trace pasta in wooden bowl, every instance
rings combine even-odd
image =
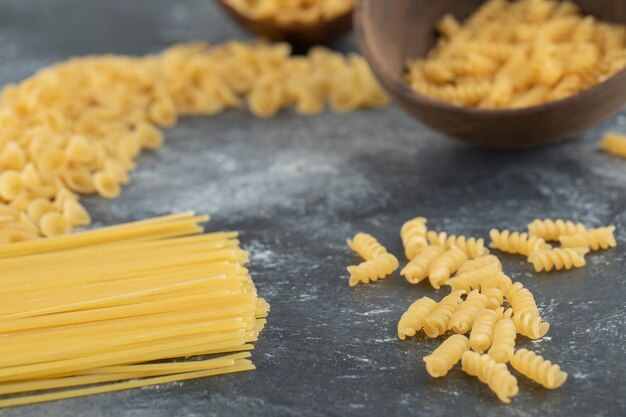
[[[352,13],[356,0],[218,0],[218,2],[231,17],[247,30],[274,41],[286,41],[297,47],[302,48],[320,44],[328,44],[349,32],[352,28]]]
[[[568,138],[601,122],[617,112],[626,102],[626,3],[620,0],[581,0],[560,2],[555,0],[442,0],[435,2],[420,0],[399,0],[392,3],[364,0],[359,2],[355,11],[356,34],[364,53],[382,84],[401,106],[417,119],[429,126],[449,135],[475,144],[504,148],[527,147],[550,143]],[[448,33],[447,37],[440,39],[439,33]]]

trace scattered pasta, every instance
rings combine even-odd
[[[434,261],[442,255],[445,251],[442,247],[436,246],[429,246],[424,249],[405,266],[401,271],[401,273],[409,283],[416,284],[427,278],[429,273],[430,267]]]
[[[527,233],[511,232],[507,230],[499,231],[493,228],[490,232],[491,242],[489,246],[492,248],[497,249],[510,254],[519,254],[527,256],[536,251],[540,250],[549,249],[550,247],[543,239],[533,236],[529,236]]]
[[[533,352],[526,349],[518,349],[515,353],[511,360],[511,365],[519,372],[548,389],[555,389],[563,385],[567,378],[567,373],[561,371],[560,367],[545,359],[541,356]]]
[[[446,249],[451,249],[452,247],[456,247],[462,250],[466,255],[468,259],[474,259],[488,254],[488,249],[484,247],[484,239],[477,239],[473,237],[467,238],[464,236],[449,235],[444,232],[437,233],[433,231],[428,231],[427,236],[428,240],[431,245],[440,246],[444,247]]]
[[[599,84],[626,68],[626,26],[596,20],[590,16],[584,16],[578,7],[572,3],[553,0],[519,0],[511,2],[503,0],[488,0],[462,24],[449,14],[443,18],[438,27],[441,38],[426,58],[409,61],[405,81],[417,92],[437,100],[460,106],[468,106],[493,109],[529,107],[566,98]]]
[[[550,327],[549,323],[543,321],[540,316],[527,313],[518,312],[513,315],[512,318],[516,326],[518,333],[534,340],[542,338],[548,331]]]
[[[400,234],[405,250],[406,257],[409,261],[414,259],[428,244],[426,238],[427,232],[426,219],[422,217],[416,217],[404,223],[401,229]]]
[[[227,0],[226,3],[243,15],[254,20],[270,20],[282,26],[305,25],[312,24],[322,21],[327,21],[331,19],[351,12],[356,0],[242,0]]]
[[[425,318],[429,316],[437,305],[435,301],[427,297],[423,297],[412,304],[406,312],[402,316],[398,324],[398,337],[403,341],[407,336],[410,337],[415,336],[416,332],[422,329]]]
[[[432,338],[437,337],[445,333],[448,329],[451,318],[463,302],[462,295],[465,293],[462,291],[456,291],[444,297],[433,310],[430,315],[425,318],[423,326],[424,331],[427,336]]]
[[[470,338],[469,338],[471,347],[475,352],[482,353],[487,350],[491,346],[493,339],[493,334],[496,323],[501,318],[503,311],[501,307],[495,310],[483,310],[479,312],[474,321],[470,334]]]
[[[365,284],[386,278],[394,272],[399,267],[399,261],[393,254],[385,253],[370,260],[363,262],[358,265],[349,266],[347,269],[350,274],[349,285],[351,286],[355,286],[360,283]]]
[[[368,234],[364,233],[357,233],[352,240],[348,240],[347,243],[349,247],[366,261],[371,260],[375,258],[380,255],[387,253],[386,248],[381,245],[376,238]]]
[[[436,378],[445,376],[461,359],[464,353],[470,349],[469,339],[462,335],[457,334],[449,337],[436,349],[429,355],[423,358],[427,370],[430,375]]]
[[[502,318],[496,322],[493,334],[493,341],[488,353],[497,363],[506,363],[513,357],[517,329],[515,323],[509,318]]]
[[[519,282],[515,282],[510,288],[506,295],[508,301],[512,308],[514,313],[529,314],[533,316],[540,316],[539,311],[537,307],[535,299],[532,293]]]
[[[477,269],[466,272],[461,274],[457,273],[457,275],[445,281],[445,284],[449,286],[454,290],[464,290],[468,292],[472,290],[480,289],[483,281],[492,277],[497,277],[503,275],[503,271],[494,264],[490,264]]]
[[[626,135],[622,135],[615,133],[607,133],[603,139],[600,144],[601,149],[608,153],[619,157],[626,158]]]
[[[491,390],[495,393],[502,402],[506,403],[510,403],[510,398],[516,395],[519,390],[517,380],[510,372],[505,364],[496,362],[488,355],[482,355],[476,352],[466,351],[462,357],[462,369],[469,375],[478,377],[480,381],[488,385]]]
[[[614,234],[615,226],[610,226],[594,229],[589,229],[585,231],[570,235],[561,236],[559,239],[563,247],[578,248],[585,248],[593,251],[604,250],[611,248],[616,247],[617,243]]]
[[[455,246],[445,252],[434,260],[429,267],[429,281],[433,287],[433,288],[438,289],[450,278],[451,274],[458,270],[463,263],[468,260],[465,252]]]
[[[471,329],[475,318],[480,312],[486,308],[489,301],[487,297],[476,290],[472,290],[468,295],[466,299],[454,313],[450,321],[449,326],[450,329],[459,334],[465,334]]]
[[[534,219],[528,226],[528,231],[529,235],[544,239],[546,241],[559,241],[561,236],[575,234],[586,230],[585,226],[581,223],[576,223],[569,220],[565,221],[561,219],[551,220],[553,219]]]
[[[489,254],[470,260],[469,260],[462,265],[457,272],[457,275],[461,275],[465,273],[490,265],[494,265],[498,269],[502,270],[502,265],[499,259],[494,255]]]
[[[534,266],[536,272],[544,271],[549,272],[553,270],[553,269],[559,271],[563,269],[581,268],[586,265],[585,255],[589,250],[585,248],[559,248],[537,251],[533,252],[529,258],[529,260]]]

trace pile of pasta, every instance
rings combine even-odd
[[[201,223],[209,219],[189,212],[40,240],[0,246],[1,291],[0,316],[0,407],[49,401],[250,370],[254,369],[249,352],[265,324],[270,305],[259,297],[246,267],[247,253],[241,249],[235,232],[204,233]]]
[[[604,137],[600,144],[600,148],[606,152],[611,154],[622,158],[626,158],[626,135],[615,133],[608,132]]]
[[[436,378],[445,376],[457,363],[461,362],[462,370],[488,385],[503,402],[508,403],[518,392],[518,381],[505,364],[510,363],[513,369],[548,389],[556,389],[565,382],[567,375],[559,366],[531,351],[524,349],[515,349],[517,333],[534,340],[544,337],[551,326],[540,314],[534,295],[520,282],[515,282],[504,271],[500,259],[489,251],[482,238],[459,236],[428,230],[426,218],[417,217],[406,222],[402,227],[400,233],[408,262],[400,273],[412,285],[427,280],[433,288],[449,287],[450,293],[438,301],[425,296],[412,303],[397,323],[397,334],[401,340],[415,336],[421,331],[430,339],[450,335],[431,354],[424,357],[427,373]],[[528,256],[537,271],[551,271],[583,266],[586,252],[617,246],[613,226],[590,229],[579,223],[563,220],[537,219],[528,225],[528,232],[522,233],[492,230],[490,247],[506,253]],[[348,267],[350,274],[350,285],[365,284],[389,277],[399,266],[399,260],[369,234],[359,232],[347,245],[365,260],[361,264]],[[563,247],[552,248],[547,241],[559,241]]]
[[[569,1],[543,0],[488,0],[462,24],[449,14],[443,18],[437,28],[443,37],[425,59],[409,61],[406,80],[415,91],[435,99],[458,105],[485,108],[522,108],[567,98],[604,81],[626,68],[626,26],[598,21],[591,16],[583,16],[578,6]]]
[[[338,16],[344,15],[351,12],[355,4],[355,0],[226,0],[227,4],[249,19],[260,20],[270,20],[281,26],[292,26],[296,24],[312,24],[324,21],[328,21]]]
[[[173,126],[181,115],[213,115],[228,109],[246,106],[258,117],[272,117],[282,108],[293,107],[300,114],[318,114],[329,105],[334,111],[345,112],[364,107],[384,106],[388,101],[362,57],[356,55],[344,56],[323,48],[313,48],[307,56],[291,56],[288,44],[275,44],[230,42],[212,47],[199,43],[174,46],[158,55],[142,57],[96,56],[74,59],[46,68],[18,84],[5,86],[0,96],[0,244],[65,234],[73,228],[88,225],[91,217],[78,201],[78,194],[98,194],[107,198],[116,198],[136,167],[135,158],[144,149],[158,149],[164,141],[161,129]]]

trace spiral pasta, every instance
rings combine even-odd
[[[519,282],[515,282],[510,288],[506,295],[509,303],[515,313],[530,314],[536,316],[540,316],[533,294]]]
[[[239,0],[226,0],[227,4],[248,18],[255,20],[271,20],[280,26],[309,25],[322,21],[327,21],[338,16],[350,13],[355,4],[355,0]]]
[[[449,286],[454,290],[464,290],[468,292],[476,289],[480,289],[482,282],[486,279],[503,275],[502,270],[495,265],[491,264],[462,274],[457,274],[456,276],[445,281],[445,284]]]
[[[415,336],[416,332],[422,329],[425,318],[430,315],[437,305],[436,302],[428,297],[423,297],[413,303],[403,315],[402,315],[397,327],[398,336],[402,341],[407,337]]]
[[[467,333],[472,327],[474,319],[479,312],[485,309],[489,301],[487,297],[476,290],[472,290],[468,295],[466,299],[453,314],[448,327],[455,332],[461,334]]]
[[[357,233],[352,239],[347,241],[349,247],[366,261],[373,259],[378,256],[387,253],[386,248],[381,245],[376,238],[371,235],[364,233]]]
[[[427,238],[431,245],[444,247],[446,249],[450,249],[453,247],[457,247],[463,251],[469,259],[474,259],[484,255],[488,254],[488,250],[484,245],[484,239],[477,239],[473,237],[467,238],[464,236],[449,235],[445,232],[438,233],[433,231],[427,231]]]
[[[489,265],[493,265],[502,271],[502,265],[499,259],[494,255],[489,254],[466,261],[458,270],[456,275],[461,275],[468,272],[476,270]]]
[[[442,247],[434,246],[429,246],[424,249],[403,268],[400,273],[410,284],[416,284],[427,278],[430,266],[435,259],[442,255],[445,251]]]
[[[495,325],[502,315],[503,309],[499,308],[495,310],[483,310],[478,313],[474,319],[473,325],[469,337],[471,347],[475,352],[482,353],[488,349],[492,343]]]
[[[543,321],[539,316],[527,313],[517,312],[512,317],[517,329],[517,332],[529,338],[534,340],[542,338],[548,332],[550,327],[549,323]]]
[[[434,260],[431,264],[429,270],[429,280],[434,289],[439,289],[450,277],[467,259],[467,255],[463,251],[456,247],[452,247]]]
[[[619,157],[626,158],[626,135],[622,135],[614,133],[607,133],[603,139],[600,144],[600,148],[606,152]]]
[[[577,248],[575,247],[586,248],[595,251],[602,249],[614,248],[617,244],[614,234],[615,226],[606,227],[591,229],[571,235],[566,235],[560,236],[559,240],[564,247],[570,247]]]
[[[489,348],[488,355],[492,357],[497,363],[505,363],[509,361],[513,355],[517,330],[515,323],[509,318],[502,318],[496,322],[493,334],[493,341],[491,347]]]
[[[550,361],[535,353],[526,349],[518,349],[513,356],[511,360],[511,364],[514,369],[536,382],[549,389],[555,389],[564,384],[567,378],[567,373],[563,372],[558,365],[554,364]]]
[[[463,302],[462,296],[465,291],[454,291],[442,299],[424,321],[423,326],[424,331],[427,336],[432,338],[437,337],[445,333],[448,329],[450,320],[459,307]]]
[[[476,376],[482,382],[488,385],[491,390],[495,393],[502,402],[506,403],[510,403],[510,398],[516,395],[519,390],[517,380],[509,371],[505,364],[496,362],[488,355],[481,355],[475,352],[465,351],[462,357],[462,370],[471,376]]]
[[[531,262],[537,272],[545,271],[548,272],[555,270],[559,271],[563,269],[568,270],[574,268],[580,268],[586,265],[585,255],[589,250],[585,248],[559,248],[546,250],[534,251],[529,258],[529,262]]]
[[[456,334],[449,337],[437,348],[429,355],[425,356],[423,359],[426,365],[427,372],[432,376],[436,378],[445,376],[461,359],[464,353],[470,349],[469,339],[462,335]]]
[[[490,289],[496,288],[505,293],[509,290],[512,285],[512,281],[511,278],[503,273],[494,275],[487,277],[481,281],[480,286],[481,292]]]
[[[549,249],[550,247],[543,239],[533,236],[529,236],[527,233],[511,232],[507,230],[499,231],[493,228],[490,232],[491,242],[489,247],[500,250],[507,253],[524,255],[528,256],[535,251]]]
[[[503,291],[497,288],[490,288],[486,289],[481,289],[481,293],[486,297],[487,297],[487,301],[486,308],[491,309],[495,309],[502,306],[504,299],[504,295]]]
[[[401,229],[400,233],[404,248],[406,257],[409,261],[414,259],[428,244],[426,239],[427,229],[426,222],[427,224],[427,219],[423,217],[416,217],[404,223]]]
[[[582,232],[586,230],[585,226],[583,224],[574,222],[569,220],[566,221],[561,219],[551,220],[553,219],[534,219],[528,226],[528,231],[529,235],[544,239],[546,241],[558,241],[561,236],[566,235],[570,235]]]
[[[370,282],[374,282],[387,277],[393,273],[399,267],[399,262],[395,256],[389,253],[385,253],[376,257],[376,258],[363,262],[358,265],[349,266],[347,269],[350,274],[349,285],[354,286],[360,283],[367,284]]]

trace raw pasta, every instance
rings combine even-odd
[[[314,24],[320,21],[327,21],[338,16],[351,12],[356,0],[242,0],[226,0],[227,4],[248,18],[256,20],[272,20],[281,26],[306,25]]]
[[[527,313],[517,312],[512,317],[517,329],[517,332],[529,338],[534,340],[542,338],[548,331],[550,327],[549,323],[543,321],[540,316]]]
[[[467,255],[460,249],[456,247],[452,247],[434,260],[429,267],[429,280],[434,289],[438,289],[450,278],[451,274],[458,270],[458,269],[467,259]]]
[[[481,293],[487,297],[487,303],[486,307],[489,309],[495,309],[503,305],[504,297],[504,292],[497,288],[490,288],[488,289],[481,290]]]
[[[423,359],[426,365],[426,369],[430,375],[436,378],[445,376],[461,359],[464,353],[470,349],[469,339],[462,335],[456,334],[449,337],[436,349],[429,355],[425,356]]]
[[[387,277],[393,273],[399,267],[399,261],[393,254],[385,253],[370,260],[363,262],[358,265],[349,266],[347,269],[350,274],[349,285],[351,286],[355,286],[360,283],[367,284],[370,282],[374,282]]]
[[[416,217],[404,223],[401,229],[400,234],[405,250],[406,257],[409,261],[414,259],[428,244],[426,239],[427,229],[426,222],[427,224],[427,219],[420,217]]]
[[[501,307],[495,310],[483,310],[478,313],[474,319],[473,325],[470,334],[470,338],[469,338],[471,347],[475,352],[482,353],[487,350],[491,346],[493,339],[493,334],[496,323],[501,317],[504,310]]]
[[[507,299],[512,308],[515,313],[528,314],[535,316],[540,316],[533,294],[519,282],[515,282],[511,287],[506,294]]]
[[[449,324],[449,328],[455,332],[461,334],[467,333],[472,327],[475,318],[479,312],[485,309],[489,301],[487,297],[476,290],[472,290],[468,295],[466,299],[454,313]]]
[[[548,389],[555,389],[564,384],[567,378],[567,373],[561,371],[560,367],[545,359],[541,356],[533,352],[526,349],[518,349],[515,353],[511,360],[511,365],[519,372]]]
[[[507,230],[499,231],[493,228],[490,232],[491,242],[489,246],[507,253],[514,254],[519,254],[528,256],[535,251],[540,250],[549,249],[550,247],[543,239],[533,236],[529,236],[527,233],[511,232]]]
[[[430,267],[434,260],[441,256],[445,251],[442,247],[436,246],[429,246],[424,249],[400,271],[401,273],[409,283],[416,284],[428,277]]]
[[[509,371],[505,364],[496,362],[488,355],[481,355],[475,352],[467,351],[462,355],[462,369],[469,375],[478,377],[480,381],[488,385],[491,390],[495,393],[502,402],[506,403],[510,403],[510,398],[516,395],[519,390],[517,380]]]
[[[445,333],[448,329],[451,318],[463,302],[462,296],[465,291],[455,291],[445,297],[439,302],[430,315],[428,315],[424,321],[423,326],[424,331],[427,336],[432,338],[437,337]]]
[[[416,332],[422,329],[425,318],[429,316],[437,305],[435,301],[427,297],[423,297],[412,304],[402,316],[398,324],[398,337],[403,341],[407,336],[410,337],[415,336]]]
[[[563,247],[578,248],[585,248],[594,251],[616,247],[617,243],[614,235],[615,225],[606,227],[591,229],[574,234],[561,236],[559,239]]]
[[[464,290],[468,292],[476,289],[480,289],[482,282],[486,279],[503,275],[503,273],[499,267],[494,264],[489,264],[480,268],[466,272],[462,274],[457,274],[456,276],[445,281],[445,284],[449,286],[454,290]]]
[[[365,260],[370,260],[380,255],[387,253],[386,248],[381,245],[373,236],[365,233],[357,233],[352,240],[348,240],[347,243],[350,248]]]
[[[468,272],[490,265],[495,265],[498,269],[502,270],[502,265],[499,259],[494,255],[489,254],[470,260],[469,260],[462,265],[457,272],[457,275],[461,275]]]
[[[626,158],[626,135],[622,135],[615,133],[607,133],[603,139],[600,144],[600,148],[606,152],[619,157]]]
[[[528,226],[528,233],[532,236],[542,238],[546,241],[558,241],[561,236],[575,234],[587,230],[583,224],[574,222],[569,220],[565,221],[561,219],[551,220],[553,219],[534,219]]]
[[[566,98],[605,81],[626,67],[626,26],[597,21],[592,17],[583,15],[578,7],[569,2],[561,3],[554,0],[519,0],[511,2],[500,0],[488,0],[462,24],[449,14],[443,18],[438,27],[441,37],[436,46],[425,58],[409,61],[405,81],[417,92],[435,99],[456,105],[495,109],[528,107]]]
[[[585,256],[589,249],[584,248],[568,248],[560,248],[536,251],[531,254],[529,260],[534,266],[536,272],[544,271],[549,272],[553,270],[553,269],[559,271],[563,269],[568,270],[574,268],[580,268],[586,265]]]
[[[496,322],[493,334],[493,341],[488,353],[497,363],[506,363],[513,357],[516,335],[517,331],[515,323],[509,318],[502,318]]]
[[[428,240],[431,245],[441,246],[447,249],[451,249],[452,247],[456,247],[462,250],[469,259],[474,259],[487,254],[488,250],[484,245],[484,239],[477,239],[473,237],[467,238],[464,236],[449,235],[444,232],[437,233],[433,231],[428,231],[427,236]]]

